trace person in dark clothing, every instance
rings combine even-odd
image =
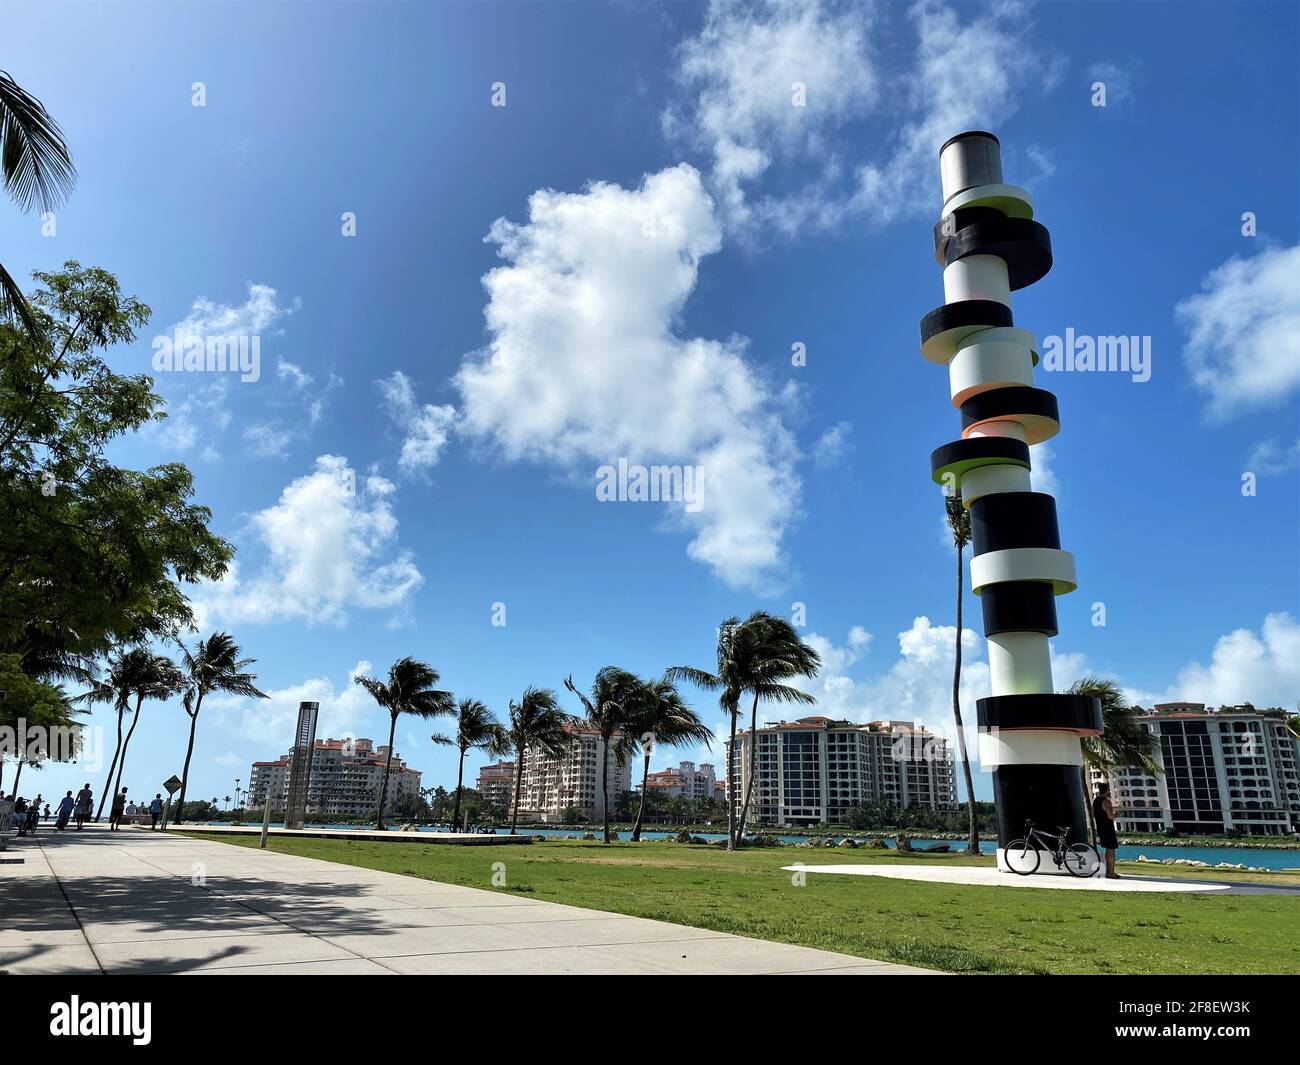
[[[119,830],[121,821],[124,816],[127,796],[127,788],[123,787],[120,792],[113,795],[110,812],[110,830]]]
[[[157,793],[155,797],[150,803],[148,807],[148,811],[151,819],[151,829],[156,829],[163,810],[163,802],[161,797],[161,793]]]
[[[1110,784],[1103,784],[1098,787],[1098,792],[1093,801],[1092,810],[1097,832],[1098,844],[1104,851],[1107,878],[1120,879],[1115,870],[1116,854],[1118,843],[1114,818],[1114,807],[1110,795]]]
[[[73,816],[76,822],[77,830],[81,830],[86,820],[90,818],[93,801],[93,793],[88,782],[86,782],[76,796]]]
[[[68,790],[64,798],[60,800],[57,809],[57,815],[56,826],[60,831],[65,829],[71,817],[75,806],[75,802],[72,791]]]

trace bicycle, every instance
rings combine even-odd
[[[1055,835],[1038,830],[1031,819],[1025,821],[1026,837],[1011,841],[1004,849],[1004,862],[1013,873],[1025,876],[1035,873],[1040,865],[1043,853],[1047,852],[1058,869],[1062,867],[1072,876],[1087,878],[1097,876],[1101,868],[1101,858],[1096,849],[1089,844],[1079,843],[1068,845],[1069,827],[1061,826]],[[1049,847],[1047,840],[1054,841]]]

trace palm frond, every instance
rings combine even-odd
[[[42,210],[54,209],[65,200],[75,183],[76,175],[62,132],[56,122],[37,99],[16,83],[6,71],[0,71],[0,165],[5,189],[25,214],[38,205]]]

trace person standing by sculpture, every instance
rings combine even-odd
[[[1092,803],[1093,816],[1096,827],[1098,844],[1104,851],[1106,878],[1117,879],[1121,877],[1115,872],[1116,855],[1118,843],[1114,818],[1114,807],[1110,794],[1110,787],[1108,783],[1104,783],[1099,786],[1097,794]]]

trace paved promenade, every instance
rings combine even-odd
[[[14,840],[0,855],[0,973],[386,974],[924,974],[926,970],[619,915],[199,839],[133,829],[110,834],[104,826],[88,826],[82,833],[44,829],[33,839]],[[493,862],[504,862],[509,876],[509,850],[485,850],[485,883]]]

